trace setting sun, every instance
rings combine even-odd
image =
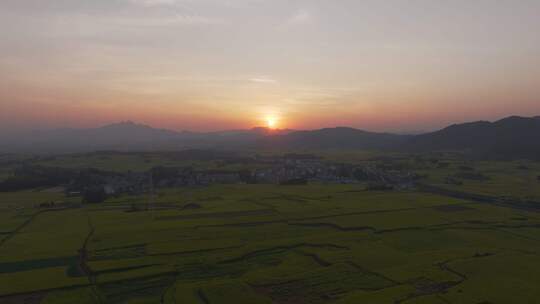
[[[270,117],[266,118],[267,127],[271,129],[273,129],[277,127],[277,119],[273,117]]]

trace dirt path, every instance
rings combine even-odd
[[[92,223],[91,220],[90,216],[88,216],[88,220],[89,232],[84,241],[82,246],[79,250],[79,267],[83,274],[84,273],[88,278],[89,282],[92,286],[96,284],[96,279],[94,274],[90,268],[87,262],[88,262],[88,250],[87,248],[89,241],[95,232],[95,228]]]
[[[307,223],[288,223],[288,225],[294,226],[298,226],[318,228],[328,228],[333,229],[344,232],[364,231],[368,231],[372,233],[379,234],[391,233],[398,232],[406,231],[425,230],[440,230],[451,229],[452,226],[464,224],[469,225],[488,225],[485,227],[480,227],[477,229],[493,229],[492,225],[498,224],[499,222],[466,221],[465,221],[458,221],[446,223],[422,226],[412,226],[395,228],[387,229],[378,229],[374,227],[370,226],[360,226],[344,227],[334,223],[319,222]],[[474,229],[469,227],[466,229]]]
[[[197,291],[197,295],[200,300],[205,304],[210,304],[210,302],[207,297],[204,293],[202,289],[198,289]]]
[[[183,215],[165,216],[158,217],[157,220],[184,220],[199,219],[222,218],[232,218],[248,216],[255,216],[276,215],[275,210],[271,209],[258,209],[256,210],[249,210],[239,211],[223,212],[203,213],[187,214]]]
[[[319,244],[305,243],[296,244],[285,246],[280,246],[263,249],[253,251],[245,254],[239,257],[226,260],[219,262],[219,264],[226,264],[240,262],[256,256],[261,255],[275,251],[287,251],[303,247],[314,248],[328,248],[348,250],[350,248],[346,247],[333,244]]]
[[[485,257],[492,256],[492,254],[485,255],[477,255],[466,257],[451,259],[435,264],[443,271],[450,273],[458,279],[439,283],[429,282],[423,282],[420,280],[416,282],[415,286],[417,290],[415,293],[410,294],[405,297],[394,302],[396,304],[401,304],[421,297],[432,296],[438,296],[439,299],[447,303],[450,303],[445,299],[441,296],[445,293],[450,289],[459,285],[466,281],[468,279],[467,275],[460,272],[450,267],[449,264],[461,260],[476,259]]]
[[[425,209],[432,209],[432,206],[425,207],[414,207],[408,208],[390,209],[378,210],[362,211],[343,213],[308,217],[294,218],[274,220],[264,221],[245,222],[237,223],[224,224],[214,225],[206,225],[194,226],[194,229],[209,228],[237,227],[245,227],[284,223],[306,221],[313,220],[317,220],[340,217],[359,215],[363,215],[380,214],[398,212],[411,211]]]
[[[298,251],[298,253],[302,255],[310,258],[320,266],[323,267],[328,267],[332,265],[333,264],[329,262],[321,258],[321,257],[314,253],[311,253],[302,251]]]
[[[377,290],[380,290],[396,286],[404,284],[401,282],[399,282],[384,275],[380,273],[372,271],[362,267],[359,265],[353,262],[350,261],[346,263],[348,264],[359,270],[360,270],[365,273],[370,274],[374,276],[377,276],[384,279],[385,280],[392,283],[392,285],[390,286],[379,289]]]
[[[426,184],[419,183],[415,185],[419,191],[444,196],[460,199],[464,199],[481,203],[486,203],[502,207],[503,207],[532,212],[540,212],[540,202],[526,200],[502,198],[500,197],[481,194],[471,193],[453,190]]]
[[[175,256],[182,255],[199,254],[208,253],[212,252],[225,250],[238,249],[243,247],[243,245],[239,246],[231,246],[227,247],[211,248],[196,250],[185,251],[169,252],[162,253],[148,254],[144,255],[147,256],[157,257],[164,256]]]
[[[166,302],[166,298],[167,294],[171,289],[171,295],[170,300],[172,300],[172,303],[177,303],[175,292],[176,292],[176,285],[175,287],[176,280],[174,280],[170,286],[164,289],[163,293],[161,295],[160,300],[160,304],[165,304]]]

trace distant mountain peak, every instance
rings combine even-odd
[[[455,124],[441,130],[416,136],[406,144],[407,149],[425,151],[442,151],[446,150],[459,151],[467,151],[479,154],[510,158],[520,157],[527,158],[538,158],[540,155],[540,143],[537,138],[540,133],[540,120],[536,117],[530,117],[510,116],[493,122],[481,121],[459,124]]]
[[[123,121],[109,124],[105,125],[99,128],[109,128],[128,127],[139,127],[152,128],[149,126],[144,124],[140,124],[132,121],[130,120],[126,120],[128,121]]]
[[[268,135],[282,135],[294,132],[294,130],[288,129],[272,129],[267,127],[261,126],[258,126],[251,128],[250,131],[257,134]]]
[[[496,123],[508,121],[512,121],[527,120],[531,119],[532,118],[521,117],[523,116],[512,115],[514,116],[509,116],[496,121],[493,123]]]

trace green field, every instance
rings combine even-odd
[[[248,185],[229,185],[194,188],[159,189],[154,209],[130,213],[131,204],[145,205],[148,198],[123,196],[95,205],[66,204],[64,208],[40,209],[35,206],[44,201],[66,201],[61,193],[37,192],[4,193],[0,195],[0,303],[102,303],[434,303],[537,303],[540,298],[540,214],[534,211],[454,198],[411,190],[381,192],[365,191],[363,185],[310,185],[304,186]],[[482,166],[482,170],[495,173],[502,168],[499,164],[496,169]],[[199,209],[183,209],[187,204],[198,204]],[[436,170],[428,168],[432,179],[436,181]],[[537,196],[537,187],[529,190],[531,197]],[[470,192],[481,188],[471,184]]]

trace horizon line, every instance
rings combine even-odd
[[[163,127],[157,127],[152,124],[129,119],[99,124],[89,127],[74,127],[66,126],[46,128],[42,127],[33,127],[26,129],[15,128],[13,131],[17,129],[24,132],[48,131],[63,130],[87,130],[104,128],[116,125],[129,124],[151,128],[157,130],[161,130],[179,133],[188,133],[205,134],[227,132],[232,132],[253,131],[258,129],[262,129],[270,131],[281,132],[287,131],[291,132],[314,131],[329,129],[340,129],[338,128],[350,129],[373,133],[404,135],[416,135],[438,131],[454,125],[472,123],[484,122],[493,123],[511,118],[523,118],[536,119],[540,118],[540,114],[531,116],[513,115],[503,116],[503,117],[491,120],[483,120],[485,119],[467,121],[447,124],[446,126],[439,128],[434,128],[430,130],[400,131],[380,131],[344,125],[339,125],[316,128],[270,128],[262,125],[244,128],[218,129],[215,130],[201,131],[186,129],[179,129]]]

